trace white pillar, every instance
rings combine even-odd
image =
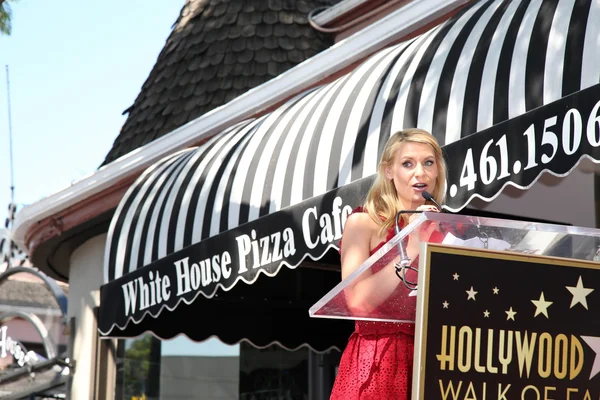
[[[97,356],[98,340],[97,325],[94,310],[100,303],[99,289],[103,279],[103,269],[106,234],[102,234],[86,241],[73,252],[70,259],[68,305],[68,314],[69,320],[75,317],[75,323],[71,332],[72,340],[71,354],[76,364],[70,392],[70,399],[95,399],[95,389],[94,384],[97,365]]]

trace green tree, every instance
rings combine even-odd
[[[0,0],[0,34],[9,35],[11,34],[11,23],[12,11],[9,2],[15,2],[18,0]]]
[[[150,362],[152,339],[152,335],[146,334],[146,335],[133,341],[130,346],[125,352],[124,368],[125,382],[125,394],[127,398],[144,394],[150,368]]]

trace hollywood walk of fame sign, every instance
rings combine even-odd
[[[508,252],[463,248],[433,244],[422,244],[419,271],[419,295],[417,301],[417,330],[415,340],[415,367],[413,383],[413,399],[484,399],[488,400],[513,399],[599,399],[600,392],[600,263]]]

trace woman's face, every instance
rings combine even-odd
[[[433,192],[437,183],[438,171],[438,167],[433,149],[429,144],[405,142],[400,145],[392,161],[385,169],[385,173],[387,178],[393,181],[399,199],[402,205],[403,209],[412,210],[425,203],[425,200],[422,195],[423,191]]]

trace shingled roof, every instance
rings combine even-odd
[[[318,53],[333,44],[333,38],[317,31],[308,24],[307,16],[310,11],[318,7],[333,5],[340,0],[187,0],[157,61],[133,105],[124,112],[129,115],[103,164],[108,163],[133,150],[148,143],[265,82]]]
[[[32,281],[24,281],[13,279],[4,281],[0,285],[0,307],[4,305],[10,306],[27,307],[34,307],[58,309],[58,303],[52,294],[43,283]],[[63,284],[62,288],[66,295],[69,290]]]

